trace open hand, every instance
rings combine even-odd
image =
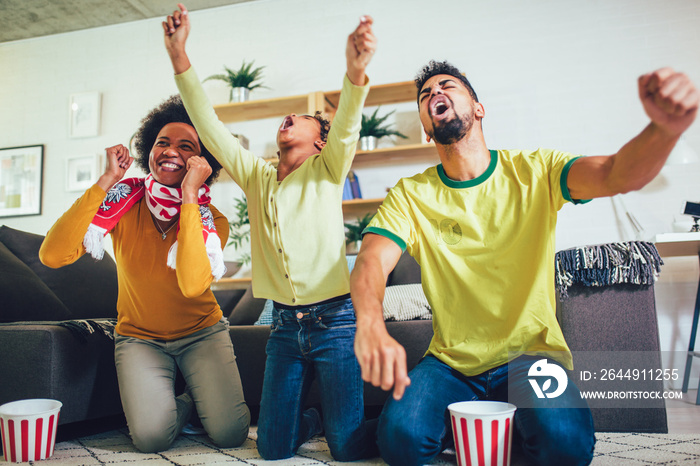
[[[670,68],[663,68],[641,76],[638,81],[640,99],[647,114],[656,125],[670,135],[676,137],[680,136],[693,122],[697,114],[700,103],[700,94],[692,82],[685,74],[677,72]]]
[[[212,173],[212,168],[204,157],[200,156],[192,156],[187,160],[186,173],[181,184],[183,199],[183,203],[197,203],[199,189],[205,182]]]
[[[348,37],[346,48],[347,72],[348,77],[353,84],[361,86],[365,84],[365,70],[376,50],[377,42],[372,30],[373,19],[370,16],[366,15],[361,17],[359,26]]]

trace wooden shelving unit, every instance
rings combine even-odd
[[[411,159],[415,159],[428,160],[438,162],[439,158],[437,151],[434,145],[430,144],[413,144],[409,145],[403,145],[376,149],[372,151],[357,151],[353,164],[353,166],[362,164],[391,161],[407,161]]]
[[[375,198],[371,199],[356,199],[343,201],[342,206],[344,216],[357,216],[366,213],[376,211],[384,200],[384,198]]]
[[[221,122],[228,123],[262,119],[287,115],[291,113],[302,114],[310,114],[321,111],[332,117],[337,108],[340,96],[340,90],[328,92],[312,92],[308,94],[235,103],[213,106]],[[352,166],[369,165],[381,165],[388,162],[397,163],[419,160],[439,161],[434,145],[424,144],[411,144],[378,149],[371,151],[358,151]],[[371,86],[365,105],[370,106],[416,101],[416,88],[412,80],[403,82]],[[376,210],[384,198],[377,199],[357,199],[343,202],[343,212],[346,217],[357,216]],[[238,286],[238,282],[230,281],[235,279],[222,279],[219,283],[229,287]],[[277,157],[264,159],[269,163],[277,164]]]
[[[433,161],[439,163],[439,157],[434,146],[430,144],[411,144],[377,149],[370,151],[357,151],[353,163],[353,167],[373,163],[381,164],[388,161],[406,162],[412,159]],[[278,163],[278,157],[273,157],[269,158],[264,158],[265,161],[274,165]]]
[[[323,111],[324,107],[324,98],[322,92],[313,92],[313,93],[301,95],[225,104],[214,106],[214,110],[221,121],[227,123],[262,119],[288,115],[292,113],[301,114],[313,114],[317,110]]]
[[[374,86],[371,87],[364,105],[368,107],[378,105],[416,101],[417,95],[416,87],[414,81],[404,81],[406,82],[393,83]],[[328,113],[334,113],[339,101],[340,91],[324,92],[325,104],[325,111]]]
[[[211,289],[215,291],[218,290],[227,290],[244,289],[248,287],[252,282],[252,278],[248,277],[246,278],[223,278],[218,281],[214,281],[211,285]]]

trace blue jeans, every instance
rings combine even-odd
[[[588,465],[592,459],[595,440],[593,421],[586,401],[581,398],[578,389],[570,379],[565,392],[556,398],[538,399],[528,381],[528,369],[538,358],[522,356],[506,364],[472,377],[466,377],[429,354],[410,372],[411,384],[400,401],[389,398],[380,417],[377,435],[381,457],[391,465],[420,465],[428,463],[443,450],[453,444],[448,405],[454,402],[476,400],[508,401],[518,406],[518,400],[508,399],[508,386],[510,378],[511,394],[517,397],[527,398],[525,405],[539,407],[517,409],[514,420],[514,442],[519,439],[528,459],[538,465]]]
[[[376,422],[366,422],[364,416],[363,389],[360,368],[355,356],[353,347],[356,328],[355,316],[351,299],[326,304],[315,305],[293,310],[274,308],[272,330],[266,349],[267,356],[258,426],[258,452],[267,460],[288,458],[294,455],[301,444],[322,431],[316,411],[304,410],[305,399],[312,381],[316,377],[321,393],[321,406],[326,437],[332,456],[338,461],[351,461],[378,455],[375,436]]]

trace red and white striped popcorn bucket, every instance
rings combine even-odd
[[[46,399],[29,399],[6,403],[0,407],[0,428],[2,436],[2,445],[5,462],[26,462],[47,459],[53,454],[60,408],[62,407],[62,403],[56,400]]]
[[[459,466],[506,466],[510,465],[514,413],[517,409],[515,405],[503,402],[483,401],[467,401],[449,404],[448,408],[450,412],[456,453]]]

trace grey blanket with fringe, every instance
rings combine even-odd
[[[57,324],[66,328],[79,340],[83,343],[87,342],[87,338],[91,335],[95,334],[105,336],[114,341],[114,329],[116,325],[116,319],[108,319],[106,320],[75,320],[58,322]]]
[[[556,254],[555,261],[556,285],[562,299],[568,296],[568,289],[571,285],[579,283],[588,286],[605,286],[617,284],[627,284],[648,285],[653,284],[658,277],[663,262],[654,244],[649,242],[637,241],[630,241],[574,248],[560,251]]]

